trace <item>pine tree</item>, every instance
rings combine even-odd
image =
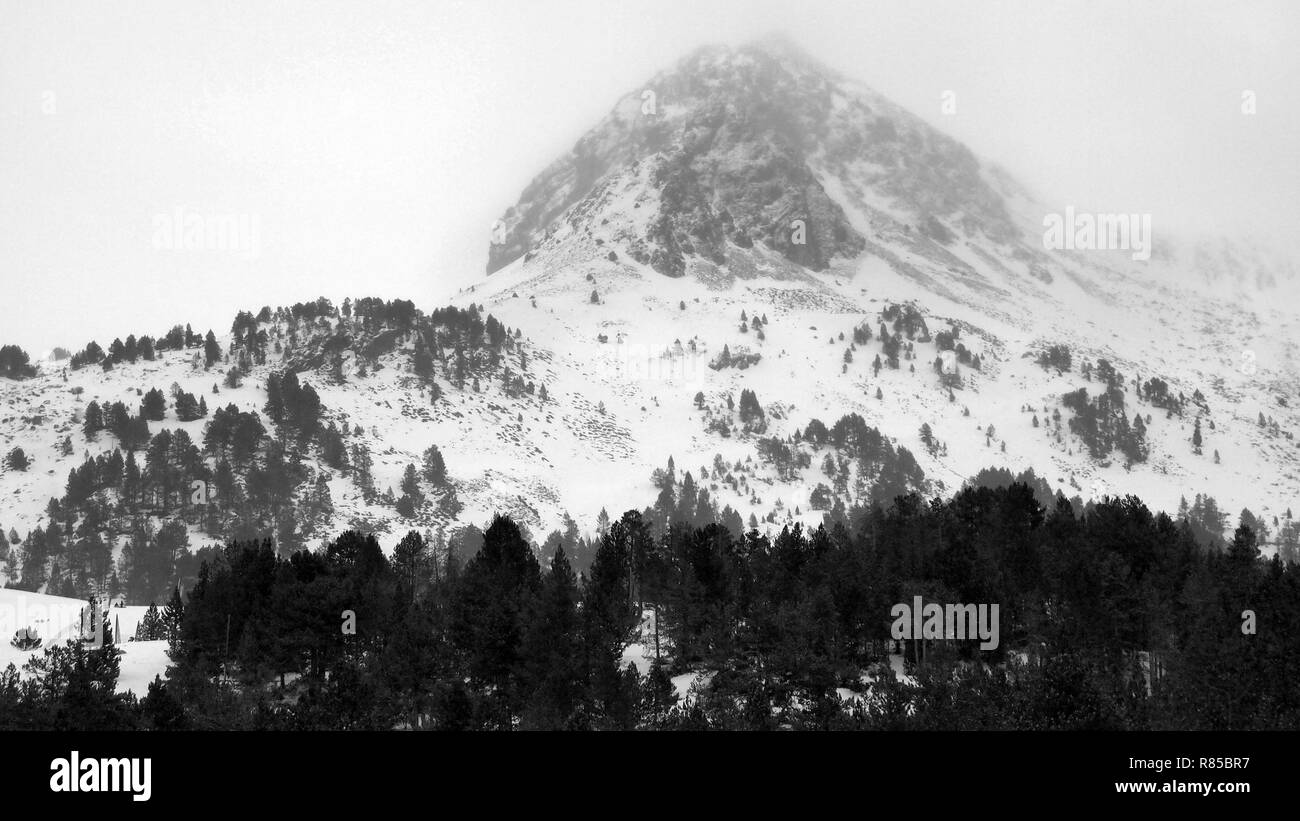
[[[181,626],[184,616],[185,608],[179,590],[179,586],[174,586],[172,595],[161,616],[161,628],[167,641],[175,643],[179,638],[181,633]]]
[[[430,581],[433,559],[428,541],[416,531],[412,530],[397,544],[393,554],[393,568],[401,585],[410,601],[414,601],[423,594]]]
[[[740,396],[739,411],[739,417],[742,422],[748,424],[761,425],[764,419],[764,414],[755,393],[748,389],[742,389]]]
[[[191,421],[200,418],[199,405],[193,394],[182,391],[175,396],[174,404],[175,410],[178,420],[183,421]]]
[[[140,702],[141,714],[146,724],[150,729],[163,731],[189,729],[190,723],[183,704],[173,693],[171,687],[156,675],[154,680],[150,682],[146,696]]]
[[[151,602],[142,620],[138,623],[134,639],[136,641],[150,641],[167,639],[167,632],[163,617],[159,612],[155,602]]]
[[[436,488],[442,488],[447,482],[447,472],[444,458],[435,443],[425,450],[423,457],[423,475],[426,481]]]
[[[578,596],[577,581],[563,546],[557,548],[549,570],[542,582],[540,592],[532,606],[519,651],[524,692],[528,694],[523,717],[524,726],[537,729],[566,729],[584,697],[580,625],[577,604]]]
[[[1242,563],[1251,563],[1261,555],[1256,542],[1256,536],[1251,527],[1242,523],[1236,530],[1228,551],[1229,558],[1234,561]]]
[[[153,387],[145,396],[141,405],[141,414],[145,419],[153,421],[160,421],[164,419],[166,407],[166,396],[159,390]]]
[[[221,359],[221,350],[213,332],[209,330],[204,340],[204,365],[206,370]]]
[[[497,516],[483,536],[483,546],[465,567],[453,604],[451,629],[454,641],[466,655],[468,671],[472,678],[497,690],[499,707],[509,715],[517,714],[525,695],[519,684],[520,648],[530,601],[538,587],[540,579],[538,563],[516,524],[507,517]]]
[[[5,458],[5,464],[11,469],[17,471],[25,471],[30,467],[31,461],[24,451],[21,447],[14,447]]]
[[[630,511],[613,524],[602,539],[592,562],[582,604],[584,660],[593,700],[599,705],[606,721],[621,726],[620,705],[624,694],[619,663],[626,636],[639,619],[635,606],[637,582],[644,568],[651,542],[649,524],[636,511]]]
[[[88,440],[94,439],[96,433],[104,427],[104,422],[101,407],[96,401],[91,401],[86,408],[83,430]]]
[[[402,493],[401,501],[403,505],[398,512],[409,509],[411,513],[404,513],[408,518],[424,504],[425,498],[420,488],[418,475],[414,464],[408,464],[404,473],[400,486]]]

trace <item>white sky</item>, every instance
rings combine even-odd
[[[176,321],[225,332],[236,310],[328,297],[379,295],[432,307],[450,291],[483,277],[490,225],[530,179],[608,111],[616,100],[700,44],[736,43],[783,30],[823,62],[877,89],[1011,170],[1046,202],[1105,212],[1151,212],[1155,229],[1292,231],[1300,184],[1300,2],[938,2],[638,0],[359,2],[0,2],[0,342],[22,344],[34,355],[56,343],[72,348],[133,333],[159,334]],[[243,216],[258,229],[258,254],[250,260],[222,251],[172,251],[155,248],[155,217],[180,213]],[[944,89],[957,94],[956,116],[939,113]],[[1240,113],[1245,89],[1256,94],[1257,114]]]

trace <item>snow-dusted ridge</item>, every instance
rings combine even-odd
[[[827,424],[855,412],[917,458],[929,493],[947,493],[985,467],[1031,468],[1068,497],[1133,492],[1154,508],[1174,512],[1181,497],[1208,493],[1233,515],[1246,506],[1267,522],[1300,504],[1299,365],[1291,350],[1300,333],[1294,258],[1234,245],[1220,252],[1164,240],[1145,264],[1122,252],[1049,252],[1041,246],[1043,204],[956,142],[871,91],[820,68],[783,45],[762,43],[740,49],[708,49],[653,79],[655,115],[645,115],[643,89],[633,91],[570,153],[544,171],[503,218],[506,238],[491,248],[490,277],[447,298],[459,307],[478,306],[521,335],[507,358],[514,372],[548,393],[512,395],[497,378],[461,388],[437,369],[438,400],[413,369],[414,339],[405,336],[362,374],[356,349],[347,348],[337,380],[329,365],[275,353],[247,370],[242,387],[211,391],[232,361],[205,370],[191,351],[164,351],[156,361],[62,372],[62,362],[43,360],[33,380],[0,380],[0,454],[19,446],[34,460],[27,470],[0,469],[0,525],[22,535],[47,523],[47,502],[62,495],[70,469],[118,445],[108,432],[85,439],[79,423],[89,401],[140,404],[138,390],[178,386],[217,405],[263,413],[268,376],[290,368],[319,392],[327,420],[359,430],[348,441],[369,449],[377,489],[398,488],[404,469],[436,443],[463,507],[454,517],[428,509],[411,518],[364,496],[353,477],[308,456],[307,468],[325,478],[333,510],[307,537],[309,544],[353,525],[376,530],[387,549],[409,528],[449,531],[509,511],[540,541],[569,514],[589,533],[599,511],[647,507],[659,493],[649,478],[669,457],[721,506],[769,526],[823,520],[810,498],[819,484],[836,485],[823,466],[830,447],[794,442],[809,463],[786,478],[759,453],[759,438],[788,439],[816,417]],[[1127,466],[1118,452],[1094,459],[1070,428],[1061,397],[1080,387],[1100,391],[1079,369],[1104,358],[1125,376],[1126,414],[1148,416],[1149,459]],[[930,337],[909,339],[912,357],[875,373],[883,309],[911,304],[924,316]],[[954,329],[981,366],[959,365],[962,386],[950,394],[936,368],[939,332]],[[1138,397],[1132,381],[1154,378],[1190,399],[1181,417]],[[734,408],[742,390],[754,390],[767,418],[764,433],[745,433]],[[1037,355],[1052,344],[1069,345],[1075,368],[1061,374],[1035,364]],[[199,443],[207,420],[180,422],[170,408],[149,430],[184,429]],[[338,316],[304,334],[298,350],[357,324]],[[748,367],[710,368],[724,350],[759,355]],[[191,547],[220,541],[226,535],[190,528]],[[869,501],[871,489],[848,482],[848,503]],[[923,423],[945,447],[930,452],[919,439]],[[1199,413],[1204,443],[1198,455],[1189,440]],[[1056,409],[1062,414],[1060,440],[1046,422]],[[804,244],[790,234],[796,219],[809,230]],[[853,329],[866,325],[873,338],[855,345]],[[217,340],[229,358],[232,337]]]

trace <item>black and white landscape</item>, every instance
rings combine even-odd
[[[18,10],[0,41],[1,134],[15,149],[1,163],[0,320],[0,727],[7,729],[1300,729],[1300,356],[1300,260],[1291,215],[1300,176],[1294,153],[1297,10],[1280,4],[1139,9],[1152,47],[1116,55],[1131,39],[1088,3],[1035,12],[1020,4],[807,9],[689,3],[667,24],[648,8],[612,11],[622,29],[538,19],[521,4],[495,7],[503,28],[468,11],[335,7],[196,32],[161,14],[146,53],[126,13],[81,56],[71,44],[56,63],[33,44],[87,37],[60,11]],[[1023,93],[1055,81],[1102,125],[1047,137],[1030,98],[1003,129],[985,63]],[[81,149],[148,131],[165,137],[165,159]],[[448,215],[412,228],[420,190],[477,221],[471,235]],[[1060,69],[1044,45],[1093,41],[1097,59]],[[424,110],[419,141],[399,132],[424,97],[475,103]],[[117,108],[96,103],[105,71],[137,97]],[[1080,189],[1043,190],[1075,167],[1096,178]],[[1020,28],[1002,33],[974,18],[1025,12]],[[970,14],[969,40],[946,64],[942,49]],[[910,107],[872,86],[878,63]],[[198,161],[205,170],[169,182],[166,165]],[[583,79],[602,89],[618,76],[623,93],[592,101]],[[185,66],[186,46],[213,62],[197,74]],[[553,146],[523,175],[515,156]],[[870,57],[843,44],[869,30]],[[509,129],[510,101],[534,102]],[[295,47],[265,30],[307,32]],[[1129,171],[1158,166],[1137,189]],[[1139,90],[1101,86],[1130,75]],[[368,227],[339,241],[340,223]]]

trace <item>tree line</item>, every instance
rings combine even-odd
[[[231,542],[203,561],[173,639],[171,677],[150,690],[151,708],[122,697],[113,720],[132,725],[226,728],[723,729],[1248,729],[1300,727],[1300,696],[1292,668],[1300,653],[1300,584],[1294,564],[1260,557],[1254,530],[1244,521],[1221,547],[1200,542],[1190,522],[1151,512],[1134,496],[1106,500],[1078,510],[1060,495],[1049,508],[1039,500],[1042,489],[1018,482],[995,487],[970,485],[946,500],[899,495],[889,507],[856,507],[809,532],[796,524],[771,535],[671,516],[656,522],[633,510],[608,524],[586,569],[577,571],[561,540],[538,552],[509,517],[495,517],[472,558],[437,552],[420,533],[410,532],[388,558],[371,535],[348,531],[319,550],[282,554],[269,539]],[[977,640],[919,638],[898,642],[890,635],[890,607],[919,595],[928,601],[999,603],[1002,637],[996,650],[980,651]],[[23,684],[6,694],[0,677],[0,705],[25,701]],[[687,681],[702,681],[682,698]]]

